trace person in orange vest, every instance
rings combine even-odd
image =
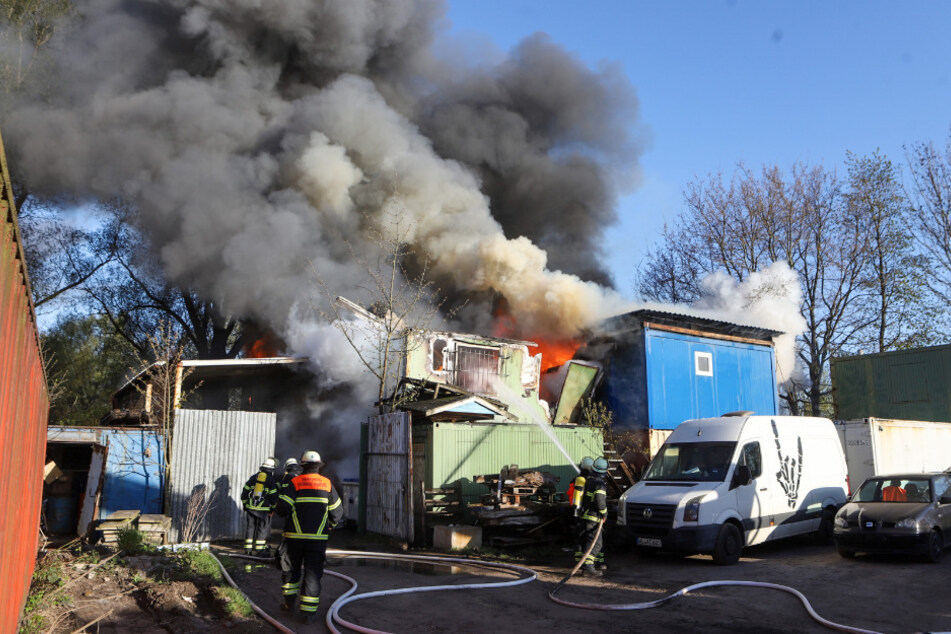
[[[318,470],[322,464],[319,454],[315,451],[306,451],[301,458],[302,473],[291,480],[279,497],[275,511],[279,515],[286,518],[284,533],[290,565],[289,574],[282,579],[283,600],[280,609],[291,611],[299,593],[302,620],[305,624],[313,622],[316,617],[329,533],[344,518],[341,499],[329,479],[319,474]]]
[[[890,480],[887,486],[882,489],[882,500],[886,502],[900,502],[907,501],[906,491],[900,486],[900,481],[896,480]]]
[[[262,463],[258,472],[250,477],[245,485],[241,495],[241,500],[246,512],[246,529],[244,546],[246,555],[252,555],[256,553],[260,556],[267,556],[267,540],[270,530],[272,511],[277,500],[277,481],[274,475],[274,470],[276,463],[275,458],[268,458]]]

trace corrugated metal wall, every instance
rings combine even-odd
[[[2,223],[0,242],[0,501],[0,603],[0,632],[14,632],[27,595],[36,557],[49,400],[43,363],[27,272],[22,253],[10,180],[2,144],[0,139],[0,189],[0,216]]]
[[[892,419],[951,422],[951,345],[940,346],[832,359],[831,371],[836,419],[847,420],[872,417]]]
[[[570,463],[577,464],[585,456],[603,456],[603,437],[600,430],[584,426],[552,427],[555,436],[571,457],[571,463],[552,441],[545,432],[534,425],[501,424],[434,423],[426,426],[415,426],[414,432],[419,433],[425,428],[425,483],[427,488],[447,487],[460,480],[463,484],[463,494],[467,502],[478,502],[480,495],[489,492],[485,485],[472,482],[474,476],[498,473],[503,466],[517,464],[520,469],[536,469],[554,474],[560,478],[559,490],[565,491],[576,472]]]
[[[276,413],[208,410],[177,410],[175,434],[171,451],[172,459],[171,508],[167,513],[172,517],[172,538],[177,541],[187,514],[188,502],[194,492],[202,495],[214,504],[195,539],[235,539],[243,536],[245,523],[240,497],[245,481],[258,470],[263,460],[274,455],[276,420]]]
[[[760,415],[776,415],[778,410],[774,349],[770,346],[720,340],[698,336],[648,329],[645,334],[650,429],[673,429],[682,422],[689,419],[718,416],[731,411],[748,410]],[[698,354],[709,355],[710,375],[701,374],[696,367]]]
[[[369,417],[368,424],[366,463],[366,530],[409,542],[413,540],[414,530],[413,523],[411,443],[410,417],[408,413],[400,412]]]

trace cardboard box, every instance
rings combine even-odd
[[[54,461],[51,461],[44,466],[44,481],[46,484],[50,484],[62,476],[63,476],[63,472],[59,468]]]

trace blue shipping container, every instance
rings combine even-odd
[[[778,401],[774,350],[771,338],[779,332],[699,318],[644,310],[617,317],[606,323],[606,334],[590,342],[578,356],[602,362],[606,371],[601,395],[615,414],[615,426],[625,429],[673,429],[681,422],[692,418],[713,417],[732,411],[747,410],[763,415],[778,414]]]

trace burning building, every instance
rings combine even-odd
[[[778,413],[777,372],[773,338],[784,333],[764,328],[740,325],[718,320],[654,310],[639,310],[614,317],[603,323],[599,330],[578,353],[579,358],[599,361],[606,375],[599,394],[614,412],[616,427],[642,431],[653,430],[668,432],[686,419],[718,416],[728,412],[746,410],[767,415]]]

